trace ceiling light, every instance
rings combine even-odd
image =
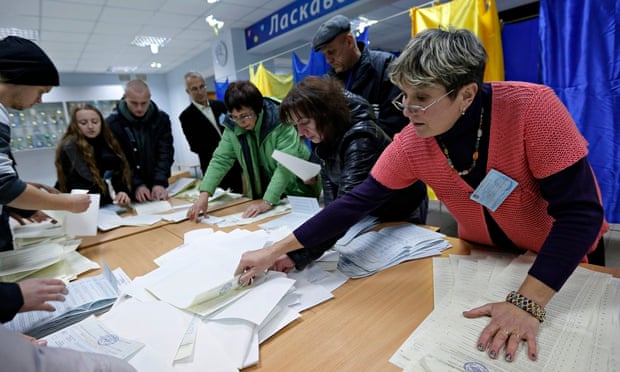
[[[212,4],[219,2],[221,0],[207,0],[207,3]]]
[[[157,54],[160,48],[166,45],[171,39],[166,37],[150,36],[144,36],[140,35],[135,37],[131,44],[136,46],[143,47],[149,47],[153,54]]]
[[[153,62],[150,63],[150,67],[154,69],[160,69],[162,66],[162,64],[158,62],[153,61]]]
[[[127,73],[135,71],[138,69],[138,66],[110,66],[107,68],[107,72],[118,73]]]
[[[28,29],[10,28],[6,28],[2,27],[0,30],[0,40],[8,36],[17,36],[34,41],[39,40],[39,31],[37,30]]]
[[[207,16],[205,20],[208,24],[213,30],[216,36],[217,35],[218,35],[220,29],[224,26],[224,22],[218,20],[211,14],[212,15]]]

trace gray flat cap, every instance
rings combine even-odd
[[[319,51],[322,47],[329,43],[337,36],[342,33],[351,31],[350,21],[348,18],[342,15],[337,15],[322,24],[318,29],[313,38],[312,42],[312,46],[315,51]]]

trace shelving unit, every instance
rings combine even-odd
[[[22,111],[18,111],[9,109],[9,118],[11,126],[11,148],[14,153],[23,150],[45,148],[55,148],[58,142],[65,132],[69,123],[71,111],[80,103],[88,103],[98,108],[102,113],[104,118],[111,114],[116,105],[117,100],[101,100],[97,101],[80,101],[58,102],[48,102],[39,104],[29,109]]]

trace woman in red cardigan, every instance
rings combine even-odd
[[[545,86],[518,82],[482,83],[487,57],[481,42],[469,30],[450,30],[430,29],[415,35],[392,66],[390,78],[403,92],[394,102],[410,122],[383,153],[364,182],[318,214],[281,241],[261,250],[245,252],[237,270],[245,273],[240,280],[245,281],[272,265],[281,255],[304,246],[310,246],[348,228],[394,192],[420,180],[432,188],[457,221],[460,238],[477,243],[509,249],[529,250],[539,253],[522,283],[504,299],[464,312],[465,317],[490,316],[491,320],[478,338],[477,347],[495,360],[503,349],[503,358],[511,363],[521,342],[526,341],[529,359],[537,359],[536,335],[545,316],[544,307],[559,290],[581,261],[596,248],[603,234],[608,230],[596,181],[587,158],[587,145],[567,110],[552,90]]]

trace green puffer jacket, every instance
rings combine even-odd
[[[247,196],[253,199],[262,199],[275,205],[279,203],[280,199],[283,195],[305,196],[320,197],[320,180],[311,185],[307,185],[300,179],[273,159],[271,155],[275,149],[306,160],[310,159],[310,152],[300,139],[296,129],[292,126],[282,125],[279,120],[279,102],[266,96],[263,100],[263,109],[259,115],[254,130],[247,131],[235,124],[228,114],[222,124],[225,128],[218,146],[215,150],[199,188],[201,192],[207,191],[212,195],[223,178],[233,165],[235,160],[238,160],[243,170]]]

